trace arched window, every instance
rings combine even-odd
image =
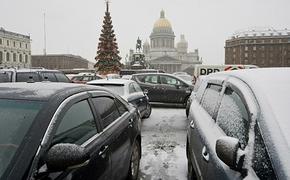
[[[13,61],[16,62],[16,53],[13,53]]]
[[[10,55],[8,51],[6,54],[6,60],[7,62],[10,61]]]
[[[22,54],[19,54],[19,62],[22,62]]]
[[[28,55],[25,55],[25,63],[28,63]]]

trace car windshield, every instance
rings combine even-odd
[[[0,157],[0,179],[10,163],[22,142],[32,123],[40,109],[43,103],[38,101],[13,100],[0,99]]]

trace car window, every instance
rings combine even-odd
[[[137,91],[134,86],[133,83],[130,83],[129,86],[129,94],[137,92]]]
[[[139,85],[135,82],[133,82],[133,85],[136,91],[138,92],[142,92],[142,90]]]
[[[90,81],[91,80],[91,76],[83,76],[83,81]]]
[[[120,114],[121,115],[122,115],[127,112],[128,112],[127,108],[126,107],[120,100],[116,99],[115,98],[116,102],[116,105],[118,110]]]
[[[17,72],[16,75],[16,82],[27,82],[31,80],[36,81],[34,82],[38,82],[40,81],[39,76],[36,72]]]
[[[55,73],[47,72],[42,72],[41,74],[40,72],[42,79],[42,81],[46,81],[57,82],[57,80],[54,74]]]
[[[67,76],[61,73],[54,73],[59,83],[60,82],[70,82],[70,81]]]
[[[223,130],[227,136],[229,136],[237,138],[241,144],[241,148],[244,149],[247,144],[248,140],[249,126],[249,116],[246,107],[241,99],[237,93],[233,91],[229,88],[227,88],[222,99],[220,107],[218,111],[216,122]]]
[[[11,75],[9,73],[5,72],[0,72],[0,83],[3,82],[11,82]]]
[[[253,162],[252,166],[257,175],[260,179],[269,179],[274,180],[272,179],[277,179],[270,160],[269,156],[262,137],[257,123],[255,126],[255,134],[254,153]]]
[[[161,84],[174,85],[181,85],[181,82],[175,78],[167,76],[160,76],[160,80]]]
[[[84,76],[75,76],[70,79],[76,81],[81,81],[83,77]]]
[[[157,84],[158,82],[158,76],[156,75],[146,75],[144,81],[146,83]]]
[[[69,109],[61,120],[54,137],[53,144],[60,143],[71,143],[80,145],[97,133],[96,125],[95,122],[93,114],[87,100],[83,100],[75,104],[69,108]]]
[[[222,86],[213,84],[209,84],[205,90],[204,94],[202,98],[201,103],[202,106],[214,120],[216,119],[215,116],[216,110],[218,103],[220,94],[219,96],[219,94],[222,88]]]
[[[93,102],[96,108],[96,111],[100,114],[102,125],[103,123],[103,128],[105,128],[113,122],[120,116],[117,108],[115,104],[115,103],[114,99],[107,97],[96,97],[98,98],[93,98]]]

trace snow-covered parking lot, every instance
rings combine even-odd
[[[186,137],[186,130],[187,120],[185,114],[185,109],[181,108],[162,108],[154,107],[151,114],[150,118],[142,120],[142,155],[139,174],[139,179],[142,180],[181,180],[186,179],[187,173],[187,162],[185,149]]]

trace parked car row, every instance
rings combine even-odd
[[[251,69],[217,73],[202,77],[195,88],[191,98],[188,114],[189,125],[187,132],[187,139],[186,148],[188,163],[188,178],[191,179],[290,179],[290,157],[289,153],[290,149],[290,138],[289,133],[290,125],[289,121],[290,113],[289,109],[290,105],[290,68],[263,68],[261,69]]]

